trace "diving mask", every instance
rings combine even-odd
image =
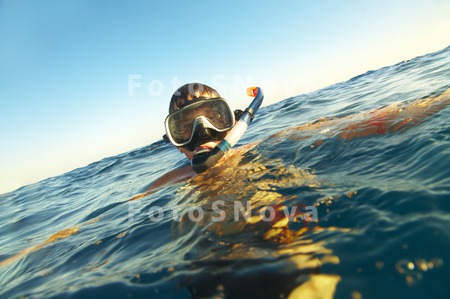
[[[221,133],[230,130],[234,125],[235,120],[233,112],[226,101],[222,98],[200,98],[193,101],[188,105],[168,115],[165,120],[166,137],[172,144],[178,147],[183,147],[188,146],[192,151],[195,146],[191,143],[199,143],[194,139],[199,139],[197,135],[208,135],[203,137],[201,141],[214,140],[219,140],[223,137]]]

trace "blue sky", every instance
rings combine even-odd
[[[177,86],[196,80],[212,85],[228,100],[233,108],[245,108],[248,101],[245,95],[245,86],[260,85],[265,89],[267,105],[295,95],[318,89],[365,72],[441,49],[450,45],[450,0],[309,1],[127,1],[43,0],[39,1],[3,0],[0,4],[0,139],[0,193],[83,166],[91,162],[147,145],[159,139],[163,133],[163,121],[167,113],[169,98]]]

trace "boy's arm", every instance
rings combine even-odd
[[[372,111],[362,115],[365,116],[362,121],[358,121],[349,125],[343,129],[339,136],[348,140],[359,137],[363,137],[372,135],[389,133],[398,131],[402,129],[406,129],[417,125],[423,122],[428,117],[438,112],[447,106],[450,102],[450,89],[448,89],[437,96],[433,96],[426,98],[419,99],[407,104],[392,104],[377,110]]]
[[[438,112],[450,104],[450,88],[436,96],[431,96],[427,98],[423,98],[407,104],[394,103],[382,108],[368,112],[355,115],[351,115],[336,119],[330,119],[326,118],[310,123],[292,127],[275,134],[274,136],[278,136],[283,135],[295,141],[299,141],[317,135],[329,135],[338,136],[344,139],[349,140],[355,138],[394,132],[420,124],[428,117]]]
[[[146,191],[135,196],[128,200],[134,200],[139,199],[151,194],[164,187],[175,184],[179,182],[185,181],[191,178],[197,174],[191,169],[193,168],[189,165],[184,167],[178,168],[167,173],[162,176],[153,182],[147,187]]]

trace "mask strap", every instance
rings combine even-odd
[[[245,111],[243,111],[239,109],[238,109],[234,111],[235,120],[236,122],[239,121],[239,120],[244,112]]]

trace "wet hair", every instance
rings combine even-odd
[[[204,84],[200,83],[188,83],[178,88],[174,93],[171,99],[169,107],[169,113],[172,113],[190,104],[189,101],[200,98],[207,98],[205,99],[214,98],[219,98],[220,94],[214,89]]]

